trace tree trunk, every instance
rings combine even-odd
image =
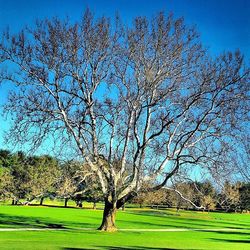
[[[82,202],[83,203],[81,200],[77,200],[76,203],[76,207],[82,208],[83,206]]]
[[[69,198],[65,198],[64,207],[67,207],[67,205]]]
[[[93,209],[96,210],[96,202],[93,202]]]
[[[117,231],[117,229],[115,225],[116,212],[117,208],[116,207],[116,203],[112,203],[108,201],[105,201],[105,205],[103,214],[103,218],[101,226],[97,229],[103,231],[107,231],[112,232]]]
[[[44,198],[43,196],[40,200],[40,204],[42,207],[44,199]]]
[[[15,201],[16,200],[12,199],[12,205],[15,205]]]
[[[116,215],[116,211],[120,208],[128,201],[135,197],[138,194],[135,192],[131,192],[129,193],[120,199],[115,202],[109,202],[108,199],[105,199],[105,205],[103,213],[103,218],[101,226],[97,229],[99,230],[111,232],[117,231],[117,229],[115,223]]]
[[[176,213],[180,213],[179,212],[180,207],[178,205],[176,208]]]

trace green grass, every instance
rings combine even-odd
[[[121,229],[144,229],[171,228],[216,229],[219,231],[210,231],[161,232],[119,231],[115,233],[109,233],[94,231],[84,231],[83,228],[97,228],[101,221],[102,214],[102,210],[31,206],[8,206],[4,205],[0,207],[0,228],[30,228],[36,227],[40,228],[55,227],[60,227],[65,229],[61,231],[26,231],[0,232],[0,249],[114,249],[142,249],[146,250],[159,249],[209,249],[213,250],[228,249],[236,250],[240,249],[245,250],[250,249],[250,214],[207,213],[186,211],[182,211],[178,214],[173,210],[158,210],[130,208],[117,213],[117,226]],[[238,231],[230,231],[224,232],[218,230],[221,228],[238,229]]]

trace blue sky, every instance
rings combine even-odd
[[[245,58],[249,63],[250,53],[250,0],[167,0],[101,0],[45,0],[41,1],[35,0],[14,0],[10,1],[4,0],[0,0],[0,32],[8,25],[10,30],[16,32],[26,25],[32,25],[36,19],[48,17],[57,16],[62,18],[66,16],[73,20],[79,19],[85,8],[88,7],[98,16],[103,15],[114,16],[117,11],[124,21],[129,24],[134,16],[142,15],[150,17],[158,12],[163,10],[167,13],[172,11],[176,17],[183,16],[188,24],[195,24],[200,33],[203,44],[208,47],[211,53],[216,55],[224,51],[239,49],[245,54]],[[0,148],[6,147],[3,143],[3,131],[8,128],[8,122],[4,122],[0,115]],[[7,84],[0,87],[0,106],[6,99],[6,95],[8,88]]]

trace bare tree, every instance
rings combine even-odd
[[[17,91],[10,94],[9,101],[5,108],[6,112],[12,115],[14,120],[11,137],[16,142],[22,143],[28,141],[33,147],[37,147],[45,141],[56,142],[59,150],[64,146],[75,147],[84,161],[88,164],[100,183],[104,197],[105,205],[102,223],[99,230],[115,231],[115,213],[123,204],[136,195],[145,181],[159,184],[151,187],[151,191],[159,189],[180,170],[185,168],[217,173],[216,161],[225,145],[230,142],[228,138],[236,133],[247,113],[247,97],[249,85],[249,69],[244,67],[242,55],[238,52],[225,54],[212,59],[199,43],[199,37],[193,28],[186,27],[182,18],[175,20],[171,14],[167,18],[162,12],[150,20],[139,16],[130,27],[124,27],[118,18],[112,23],[105,16],[96,20],[88,9],[80,22],[74,24],[56,19],[36,22],[36,28],[23,30],[17,35],[11,36],[8,32],[4,34],[0,45],[2,69],[6,66],[9,70],[2,70],[0,78],[17,84]]]
[[[79,205],[82,203],[81,199],[84,194],[90,187],[86,187],[86,178],[90,176],[91,172],[88,170],[88,166],[79,162],[75,161],[68,161],[66,162],[61,164],[60,169],[61,167],[60,176],[57,180],[56,187],[56,196],[64,199],[64,206],[67,207],[68,200],[71,199],[75,200],[77,205]]]
[[[141,188],[139,193],[137,195],[132,201],[133,203],[141,205],[140,206],[141,209],[143,205],[151,205],[151,207],[154,207],[155,204],[157,209],[159,204],[160,205],[167,203],[166,202],[166,198],[168,194],[166,190],[164,189],[162,189],[154,191],[149,191],[147,190],[152,188],[151,187],[155,184],[149,183],[144,183],[144,184]]]
[[[221,193],[218,198],[218,203],[222,209],[223,209],[228,212],[228,211],[232,210],[237,211],[238,207],[239,209],[240,201],[240,193],[241,183],[231,184],[230,182],[226,181],[224,184],[223,188],[221,191]]]
[[[8,199],[13,198],[13,177],[10,172],[10,169],[5,168],[0,165],[0,201]]]
[[[234,149],[232,154],[229,155],[231,156],[230,158],[232,162],[236,168],[236,171],[239,172],[239,173],[244,181],[249,182],[250,182],[250,168],[249,164],[250,158],[250,136],[249,132],[248,132],[235,138]]]

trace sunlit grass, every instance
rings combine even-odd
[[[149,229],[172,228],[207,229],[207,231],[167,232],[161,232],[119,231],[115,233],[106,233],[95,231],[84,231],[83,228],[90,228],[94,229],[98,227],[101,221],[102,215],[102,209],[93,210],[85,208],[84,209],[41,206],[0,206],[0,228],[60,228],[65,230],[57,231],[33,231],[11,232],[0,232],[0,243],[1,249],[136,249],[211,249],[215,250],[220,249],[240,249],[245,250],[250,249],[249,229],[250,227],[250,215],[246,214],[206,213],[208,212],[180,211],[178,214],[174,209],[158,210],[148,209],[128,208],[124,211],[118,211],[117,216],[117,226],[121,229]],[[233,229],[237,229],[237,231],[231,231],[223,232],[218,229],[222,228]],[[219,230],[214,232],[209,231],[210,229]]]

